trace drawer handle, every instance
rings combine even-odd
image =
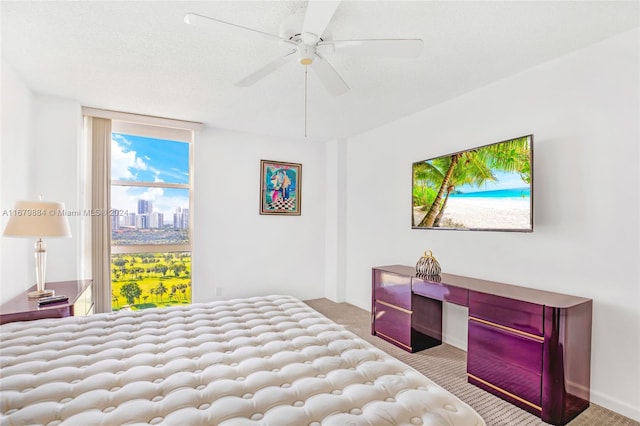
[[[468,377],[472,378],[493,389],[506,395],[539,411],[542,411],[542,407],[541,407],[511,393],[495,385],[469,373],[467,373]]]
[[[405,313],[412,314],[412,311],[404,308],[399,307],[384,301],[376,300],[376,302],[382,305],[398,310]]]
[[[544,338],[540,336],[529,333],[509,327],[488,321],[480,319],[475,317],[469,316],[469,320],[484,324],[493,327],[497,328],[525,337],[535,340],[539,342],[544,342]]]
[[[412,347],[405,344],[385,334],[378,331],[376,331],[376,335],[381,336],[382,336],[387,339],[394,342],[398,345],[403,347],[410,351],[412,351]]]

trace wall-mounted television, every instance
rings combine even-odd
[[[412,163],[412,229],[434,229],[533,232],[533,134]]]

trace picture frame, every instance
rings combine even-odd
[[[260,215],[288,215],[297,216],[301,215],[301,202],[302,164],[296,163],[267,160],[260,160]]]

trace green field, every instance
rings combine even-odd
[[[112,310],[119,310],[125,308],[137,310],[155,307],[164,307],[191,303],[191,253],[187,252],[177,253],[154,253],[112,254],[111,267]]]

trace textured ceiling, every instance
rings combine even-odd
[[[285,37],[301,32],[307,1],[204,1],[200,2],[102,1],[1,1],[1,55],[36,93],[73,99],[85,106],[202,122],[210,126],[288,138],[304,139],[304,67],[292,61],[249,88],[235,87],[234,83],[285,52],[279,43],[229,26],[213,24],[206,28],[185,25],[184,14],[194,12]],[[640,2],[538,1],[467,2],[449,1],[342,1],[325,31],[324,39],[423,38],[425,47],[418,58],[359,57],[335,54],[325,56],[352,89],[341,96],[330,96],[312,71],[308,74],[307,140],[318,141],[353,135],[415,112],[640,25]]]

